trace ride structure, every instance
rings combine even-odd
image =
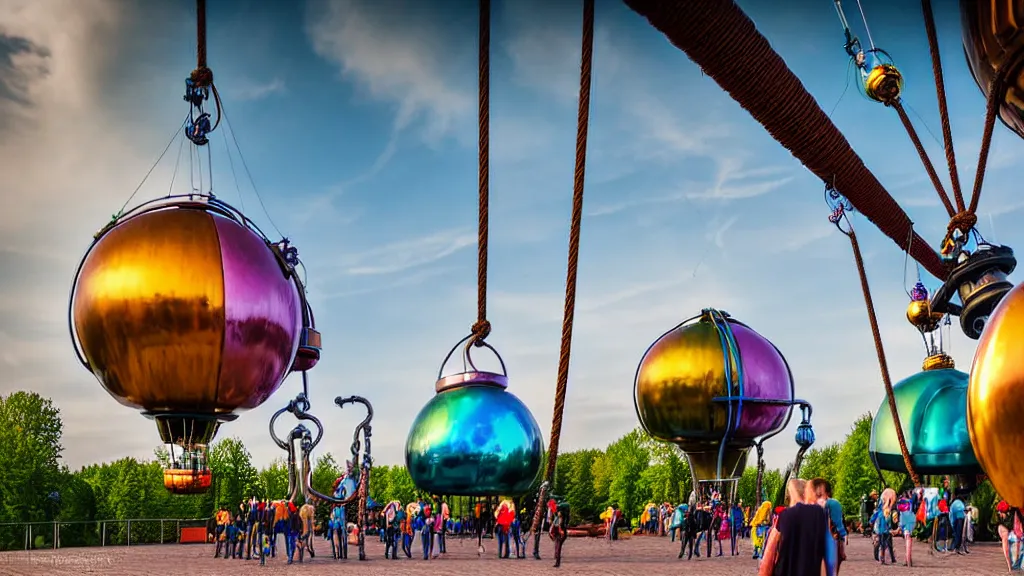
[[[493,497],[503,495],[521,495],[530,489],[540,469],[543,447],[539,427],[527,407],[514,395],[507,391],[508,377],[504,362],[497,350],[485,340],[492,330],[486,315],[489,204],[489,149],[490,1],[480,0],[479,67],[480,114],[479,166],[478,317],[469,334],[454,346],[442,362],[435,385],[436,394],[416,416],[410,429],[405,447],[406,466],[417,488],[433,495]],[[495,355],[501,367],[501,374],[478,369],[470,355],[473,347],[487,349]],[[451,356],[462,347],[463,372],[444,377],[444,370]]]
[[[638,367],[634,384],[634,405],[642,427],[655,439],[676,444],[686,454],[697,493],[729,493],[731,501],[751,448],[756,448],[758,457],[757,506],[760,502],[764,468],[763,443],[788,427],[794,406],[801,406],[802,418],[796,437],[799,449],[792,468],[798,472],[804,453],[814,442],[810,404],[795,397],[793,377],[786,359],[771,342],[727,313],[709,308],[677,325],[658,338],[645,352]]]
[[[192,189],[186,194],[172,193],[178,166],[176,162],[167,195],[124,210],[149,177],[149,173],[114,218],[98,232],[75,273],[69,307],[69,329],[78,358],[113,398],[155,420],[162,441],[169,446],[170,461],[164,472],[165,487],[176,494],[202,494],[213,485],[206,451],[222,424],[236,419],[241,411],[261,406],[292,372],[302,372],[303,392],[271,418],[271,434],[277,445],[289,452],[289,501],[299,495],[344,504],[358,498],[364,511],[369,470],[370,403],[361,397],[337,398],[336,404],[363,403],[369,415],[357,428],[352,457],[358,462],[360,432],[367,441],[358,491],[342,501],[316,493],[309,486],[309,454],[323,435],[322,425],[309,411],[308,373],[321,359],[321,336],[305,292],[305,270],[297,249],[286,237],[273,242],[249,217],[213,194],[211,136],[223,120],[231,130],[211,71],[207,66],[205,0],[197,0],[197,66],[186,80],[188,114],[150,173],[180,136],[178,161],[187,138]],[[285,442],[273,433],[273,425],[285,410],[318,427],[316,438],[300,423]]]
[[[212,485],[205,451],[222,423],[234,420],[240,411],[258,407],[275,392],[294,365],[301,340],[316,333],[303,333],[304,289],[296,271],[297,252],[287,239],[272,241],[250,218],[214,195],[209,137],[226,116],[211,71],[207,66],[205,0],[197,0],[198,63],[186,82],[185,98],[190,111],[154,167],[180,135],[179,156],[187,138],[192,190],[187,194],[172,194],[177,162],[167,196],[148,201],[128,211],[124,209],[146,181],[149,173],[118,213],[96,235],[75,273],[69,307],[69,328],[78,359],[116,400],[155,420],[161,439],[170,447],[171,463],[165,471],[165,487],[175,493],[201,493]]]
[[[954,360],[943,349],[943,332],[948,325],[949,317],[930,310],[927,288],[919,280],[912,291],[907,313],[908,320],[921,334],[925,342],[927,356],[923,362],[922,371],[908,377],[892,387],[913,469],[924,476],[960,475],[960,486],[973,487],[982,471],[972,448],[967,421],[967,397],[969,374],[956,370]],[[909,474],[895,430],[895,422],[890,411],[886,409],[887,398],[873,417],[869,454],[876,467],[883,470]]]
[[[486,316],[489,198],[489,144],[490,0],[480,0],[479,43],[479,228],[478,257],[478,317],[469,334],[451,350],[442,363],[435,386],[436,393],[414,420],[406,444],[406,465],[417,487],[435,495],[487,497],[523,495],[536,481],[544,455],[541,431],[531,413],[516,397],[507,391],[508,375],[500,355],[486,340],[492,328]],[[567,386],[575,305],[589,119],[594,22],[594,0],[583,0],[583,21],[576,153],[570,226],[566,289],[559,363],[546,469],[540,487],[529,532],[533,535],[533,558],[539,559],[540,528],[556,466]],[[488,372],[477,368],[471,355],[472,348],[488,348],[497,357],[502,373]],[[464,372],[444,377],[445,364],[460,347]],[[560,548],[556,548],[555,568],[560,565]],[[568,509],[562,505],[563,522],[568,522]],[[479,552],[483,554],[482,533],[478,533]]]
[[[1011,0],[960,0],[967,63],[987,100],[983,134],[972,193],[968,203],[961,190],[949,120],[935,21],[930,0],[921,2],[931,58],[953,200],[949,196],[905,113],[900,117],[950,218],[938,254],[917,233],[909,217],[858,157],[845,138],[749,18],[732,0],[693,3],[680,0],[624,0],[695,62],[826,185],[832,207],[843,205],[847,212],[856,209],[942,283],[929,298],[930,312],[959,316],[961,331],[979,341],[968,387],[967,420],[974,453],[996,490],[1013,505],[1024,505],[1024,464],[1004,457],[1024,448],[1024,433],[1018,425],[1024,414],[1024,401],[1018,391],[1024,383],[1024,372],[1009,361],[1024,354],[1024,342],[1018,336],[1024,321],[1024,291],[1007,280],[1017,263],[1010,248],[987,242],[976,229],[978,209],[996,116],[1022,137],[1021,80],[1024,76],[1023,9]],[[916,486],[920,484],[904,438],[856,236],[851,227],[846,230],[855,255],[891,413],[905,465]],[[898,70],[889,62],[880,62],[875,84],[868,83],[875,68],[868,68],[863,92],[900,112],[901,82],[896,82]],[[847,51],[856,64],[858,51],[851,34],[847,33]],[[845,30],[850,29],[837,5]]]

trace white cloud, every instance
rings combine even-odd
[[[346,274],[356,276],[394,274],[435,262],[476,244],[477,235],[461,228],[436,232],[423,237],[393,242],[355,254],[344,255],[339,259],[340,265]]]
[[[453,82],[448,66],[443,34],[435,25],[436,19],[423,18],[430,13],[416,8],[412,2],[397,0],[371,3],[352,0],[314,0],[309,3],[308,32],[314,48],[318,54],[340,66],[343,74],[364,85],[373,97],[394,102],[398,107],[394,125],[399,129],[408,128],[419,116],[425,116],[427,138],[435,140],[452,132],[461,118],[473,110],[476,98]],[[397,15],[405,13],[416,18],[405,21]]]
[[[233,99],[241,101],[251,101],[260,100],[267,97],[278,94],[282,94],[286,92],[286,86],[283,80],[279,78],[274,79],[263,83],[255,83],[251,81],[243,81],[232,85],[231,90],[229,93]]]

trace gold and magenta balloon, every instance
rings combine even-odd
[[[1024,461],[1019,457],[1024,451],[1024,365],[1021,361],[1024,353],[1024,285],[1017,285],[1002,300],[988,320],[976,350],[970,374],[967,403],[968,422],[971,442],[978,460],[997,492],[1012,506],[1024,506]]]
[[[749,450],[758,439],[782,430],[788,422],[794,399],[794,384],[787,362],[774,345],[752,329],[719,311],[707,309],[699,316],[676,327],[663,335],[648,349],[639,366],[634,387],[635,406],[641,425],[655,439],[675,443],[686,453],[694,479],[700,481],[734,480],[742,471]]]
[[[293,365],[303,325],[302,301],[291,271],[269,243],[216,202],[177,202],[129,215],[100,233],[82,263],[72,291],[71,317],[73,337],[80,345],[81,360],[114,399],[155,419],[163,442],[180,445],[189,450],[209,444],[221,423],[235,418],[238,412],[260,406],[280,386]],[[176,477],[165,480],[179,488],[184,481]]]

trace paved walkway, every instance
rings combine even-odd
[[[546,537],[542,542],[543,560],[497,560],[494,540],[485,540],[487,551],[484,556],[478,556],[474,540],[450,540],[448,557],[433,561],[401,559],[393,561],[383,559],[383,546],[375,539],[368,542],[369,561],[334,561],[329,558],[329,543],[317,539],[315,547],[321,554],[311,562],[287,566],[282,556],[269,560],[263,569],[254,561],[213,559],[213,545],[162,545],[127,547],[87,548],[0,553],[0,574],[7,576],[48,575],[59,576],[144,574],[148,576],[179,575],[206,576],[256,574],[294,574],[424,575],[437,576],[439,570],[464,576],[493,576],[513,574],[534,574],[644,576],[691,574],[706,576],[755,575],[756,564],[749,556],[749,540],[743,543],[741,556],[677,561],[678,547],[667,538],[635,537],[610,545],[606,540],[573,538],[567,541],[562,570],[551,569],[551,542]],[[859,536],[851,538],[848,563],[843,564],[842,576],[893,575],[905,576],[954,574],[961,576],[1007,573],[998,544],[977,544],[967,556],[945,555],[929,556],[924,545],[917,545],[914,569],[902,567],[902,540],[896,538],[898,566],[880,566],[872,560],[870,541]]]

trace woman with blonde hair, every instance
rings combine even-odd
[[[893,545],[892,532],[892,518],[896,495],[895,491],[890,488],[885,488],[880,497],[879,504],[875,511],[872,519],[873,529],[879,540],[879,549],[878,558],[881,564],[885,564],[885,553],[888,549],[891,563],[895,564],[896,560]]]
[[[753,559],[757,559],[761,557],[763,553],[763,548],[766,541],[771,520],[773,506],[772,502],[767,500],[762,502],[756,512],[751,519],[749,523],[751,529],[751,540],[753,548]]]

